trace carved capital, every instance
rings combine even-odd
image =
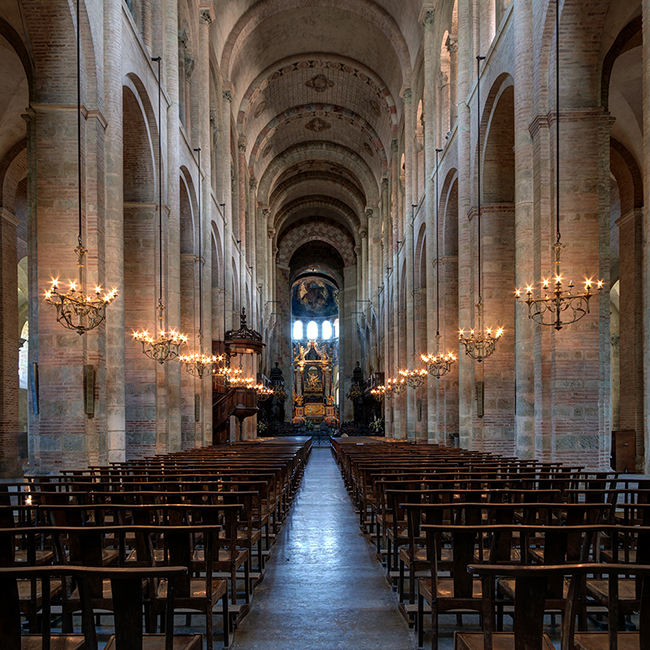
[[[238,141],[238,151],[241,153],[245,153],[247,148],[247,142],[246,138],[242,137],[240,137]]]
[[[257,188],[257,181],[255,177],[253,175],[249,180],[249,184],[250,190],[255,191]]]
[[[359,234],[362,239],[367,237],[367,229],[365,228],[361,228],[360,227]]]
[[[435,19],[435,10],[432,8],[424,7],[421,12],[419,17],[419,21],[423,29],[432,29]]]
[[[446,46],[450,54],[456,54],[458,50],[458,40],[457,36],[453,35],[449,35],[446,42]]]
[[[263,208],[262,209],[262,214],[267,220],[270,214],[270,209],[267,207]]]
[[[225,101],[232,102],[233,98],[231,89],[226,89],[222,91],[222,96]]]
[[[273,239],[275,234],[275,230],[274,228],[271,228],[267,229],[267,235],[269,239]],[[277,253],[277,248],[276,251]]]
[[[383,177],[381,182],[382,188],[382,192],[390,190],[389,189],[389,181],[388,177]]]
[[[405,104],[410,104],[412,99],[412,92],[411,88],[405,88],[402,93],[402,99]]]
[[[366,208],[365,213],[365,215],[367,219],[371,219],[373,216],[373,209],[371,208]]]
[[[201,9],[199,12],[199,17],[200,23],[204,24],[209,26],[213,21],[212,13],[210,9]]]
[[[393,138],[391,141],[391,151],[393,154],[397,154],[399,149],[399,144],[397,139]]]

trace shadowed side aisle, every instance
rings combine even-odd
[[[240,625],[235,635],[234,650],[323,650],[327,649],[356,650],[373,649],[410,650],[414,648],[413,636],[396,609],[394,599],[381,568],[360,531],[358,521],[329,448],[315,447],[303,478],[302,486],[276,544],[263,583],[257,588],[255,601],[249,614]]]

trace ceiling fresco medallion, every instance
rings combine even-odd
[[[266,106],[266,102],[262,100],[255,111],[254,117],[257,119],[261,115],[264,110]]]
[[[305,82],[305,87],[311,88],[317,92],[325,92],[329,88],[334,87],[334,82],[328,79],[324,74],[318,74]]]
[[[331,128],[332,124],[324,120],[319,117],[315,117],[306,124],[305,125],[305,129],[318,133]]]

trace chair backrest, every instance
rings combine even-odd
[[[519,565],[471,564],[466,568],[470,574],[481,578],[483,583],[484,607],[483,615],[484,627],[484,650],[492,650],[492,635],[494,630],[495,586],[496,578],[512,578],[516,580],[514,622],[515,650],[541,650],[543,646],[543,625],[545,609],[545,602],[548,597],[548,587],[551,583],[569,576],[571,580],[565,613],[562,618],[561,650],[574,650],[575,621],[580,609],[584,591],[585,576],[595,573],[608,575],[610,600],[609,623],[609,650],[617,650],[619,624],[618,607],[618,580],[620,576],[634,576],[643,582],[639,620],[639,650],[647,650],[650,646],[650,565],[577,563],[561,565]]]
[[[126,568],[98,568],[58,566],[22,567],[0,568],[0,591],[3,595],[3,604],[0,608],[0,634],[3,650],[21,650],[21,622],[18,581],[26,579],[42,581],[43,605],[42,628],[43,648],[49,648],[51,639],[51,605],[49,599],[49,583],[52,578],[75,578],[79,584],[82,607],[82,626],[87,650],[97,650],[98,644],[89,585],[93,581],[110,579],[114,605],[116,645],[121,650],[143,650],[143,609],[142,586],[143,579],[166,578],[169,582],[166,609],[165,650],[173,650],[173,604],[176,580],[183,577],[188,570],[184,567]]]

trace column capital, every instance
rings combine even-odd
[[[387,176],[384,176],[382,179],[381,183],[382,187],[382,191],[387,191],[389,188],[389,180]]]
[[[238,141],[238,151],[241,153],[245,153],[247,148],[247,141],[245,137],[241,135]]]
[[[362,228],[359,229],[359,234],[362,239],[367,237],[367,229],[362,227]]]
[[[393,138],[392,140],[391,138],[391,151],[393,154],[397,154],[399,149],[399,144],[397,138]]]
[[[255,177],[253,176],[251,176],[249,180],[249,184],[250,190],[255,191],[257,188],[257,181]]]
[[[425,30],[432,29],[435,19],[435,10],[433,2],[425,2],[420,12],[418,20],[420,24]]]
[[[407,87],[402,89],[401,96],[402,100],[404,104],[410,104],[412,99],[412,91],[410,87]]]
[[[266,207],[262,207],[262,214],[267,220],[270,214],[270,208]]]
[[[371,219],[373,216],[374,211],[373,208],[366,208],[365,211],[365,215],[367,219]]]
[[[223,91],[222,89],[222,94],[223,100],[224,100],[230,103],[233,101],[232,91],[229,89],[224,89]]]
[[[267,230],[267,234],[268,238],[272,240],[274,237],[275,233],[275,229],[273,228],[268,228]],[[276,251],[277,253],[277,248]]]
[[[199,11],[199,19],[200,23],[209,26],[213,22],[214,18],[213,13],[211,8],[201,8]]]
[[[450,34],[447,39],[445,44],[450,54],[455,54],[458,50],[458,36]]]

